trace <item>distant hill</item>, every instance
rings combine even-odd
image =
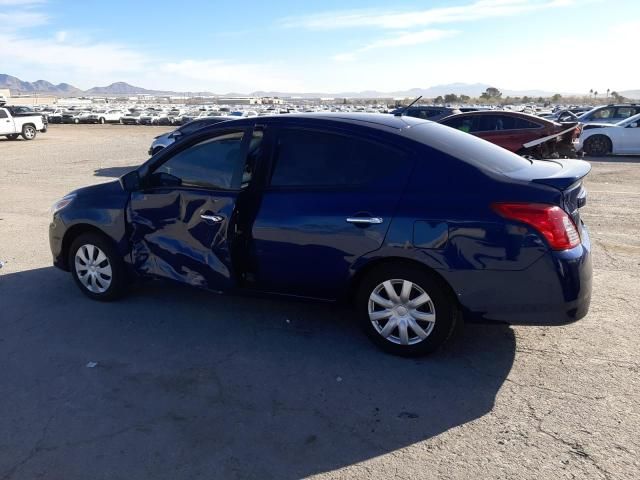
[[[640,90],[625,90],[627,91],[622,91],[618,93],[626,98],[627,98],[635,100],[640,100]]]
[[[219,96],[235,97],[242,96],[318,98],[415,98],[421,95],[425,98],[434,98],[452,93],[458,95],[467,95],[471,97],[479,97],[488,87],[495,86],[501,90],[504,96],[510,96],[549,97],[556,93],[571,96],[571,92],[553,92],[541,90],[514,90],[504,89],[499,86],[482,83],[451,83],[424,88],[417,88],[388,92],[382,92],[373,90],[338,92],[339,93],[320,92],[255,91],[250,93],[227,93]],[[7,88],[14,94],[46,94],[60,96],[123,96],[144,95],[188,95],[185,92],[151,90],[131,85],[124,82],[118,82],[102,87],[94,87],[88,90],[84,91],[66,83],[55,85],[45,80],[38,80],[34,82],[23,81],[18,78],[5,74],[0,74],[0,88]],[[634,99],[640,99],[640,90],[626,90],[619,93],[627,98]],[[208,92],[188,92],[189,96],[214,96],[215,94]]]
[[[39,80],[32,82],[23,81],[16,77],[5,74],[0,74],[0,88],[8,89],[14,94],[23,94],[34,93],[51,94],[63,96],[70,96],[82,94],[83,91],[67,83],[62,83],[55,85],[45,80]]]
[[[125,96],[143,94],[151,95],[174,94],[176,92],[171,92],[150,90],[140,87],[134,86],[124,82],[116,82],[104,87],[94,87],[84,92],[85,95],[94,96],[124,95]]]

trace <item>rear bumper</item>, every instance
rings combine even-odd
[[[572,249],[561,252],[551,252],[543,256],[528,268],[521,271],[485,271],[465,272],[476,276],[476,286],[459,293],[459,301],[470,319],[477,319],[498,321],[516,325],[561,325],[576,321],[584,317],[588,312],[591,298],[592,280],[591,246],[588,232],[584,224],[581,232],[582,244]]]

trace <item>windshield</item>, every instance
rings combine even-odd
[[[640,122],[640,114],[638,114],[621,121],[616,123],[616,125],[621,126],[625,126],[634,123]]]

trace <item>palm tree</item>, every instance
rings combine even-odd
[[[592,90],[594,89],[590,89],[589,94],[590,92],[590,98],[592,96],[594,91]]]
[[[609,97],[610,89],[608,88],[606,92],[607,92],[606,95],[607,100]]]
[[[594,99],[597,99],[598,92],[596,91],[594,91],[593,94],[594,95]]]

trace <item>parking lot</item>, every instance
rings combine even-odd
[[[634,479],[640,470],[640,314],[640,157],[590,159],[594,167],[586,183],[590,195],[583,214],[593,241],[594,283],[590,314],[580,322],[560,327],[511,327],[494,324],[469,324],[444,350],[423,359],[401,359],[381,353],[361,334],[344,307],[296,302],[215,295],[159,281],[137,285],[129,296],[117,303],[98,303],[85,298],[72,282],[71,276],[52,267],[48,242],[49,207],[57,198],[82,185],[109,181],[145,161],[152,138],[171,127],[130,127],[119,125],[55,125],[32,141],[0,141],[0,260],[6,262],[0,273],[0,479],[132,479],[223,478],[227,479],[366,478]]]

